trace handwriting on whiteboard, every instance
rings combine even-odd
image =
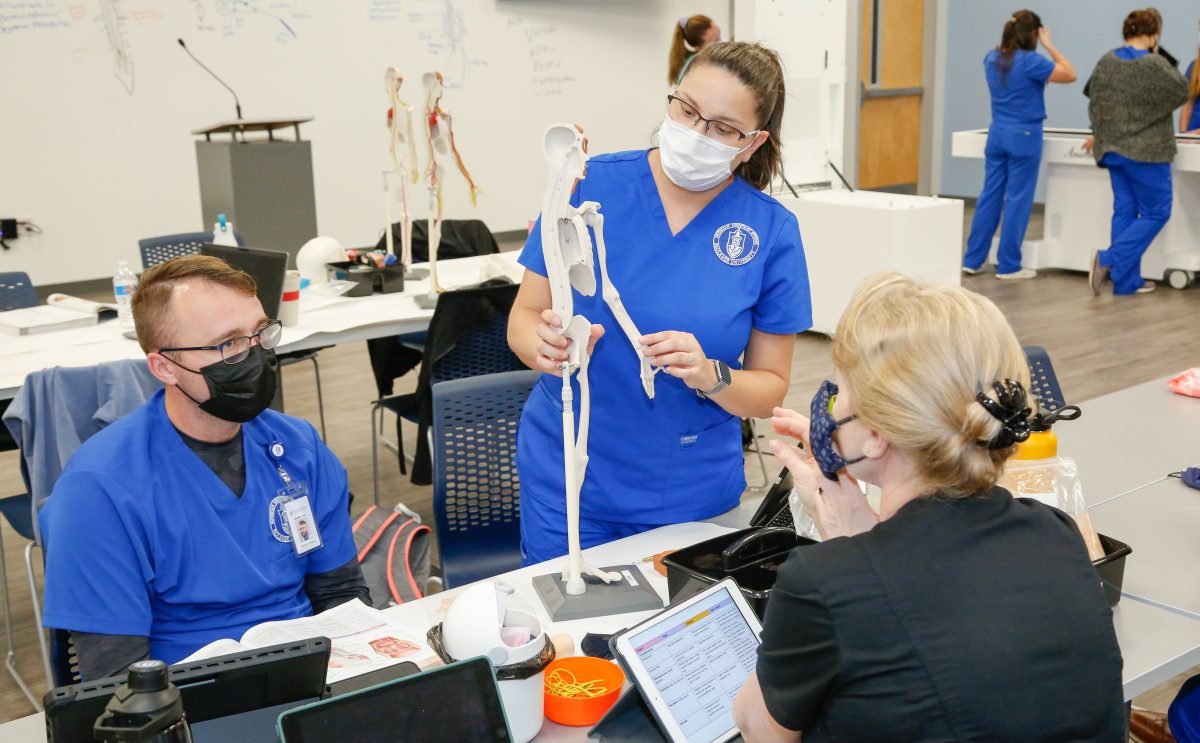
[[[507,28],[510,32],[520,34],[527,46],[531,72],[530,79],[533,96],[542,98],[561,96],[569,86],[577,79],[566,69],[557,39],[560,30],[559,26],[545,23],[530,22],[520,17],[510,17],[507,22]]]
[[[34,31],[43,31],[71,27],[71,20],[57,2],[50,0],[0,0],[0,35]]]

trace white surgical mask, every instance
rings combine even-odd
[[[677,186],[695,192],[707,190],[721,183],[732,174],[731,166],[733,159],[753,144],[741,149],[720,143],[671,118],[667,114],[659,131],[660,141],[660,161],[665,174]]]

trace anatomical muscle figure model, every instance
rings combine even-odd
[[[428,235],[430,274],[430,295],[434,296],[442,291],[437,275],[437,256],[441,233],[442,205],[442,182],[439,156],[444,158],[452,153],[459,170],[467,181],[472,205],[476,204],[477,188],[455,146],[451,115],[440,107],[440,100],[444,90],[441,72],[433,72],[424,74],[422,81],[425,91],[425,105],[424,118],[426,127],[429,163],[426,173],[426,182],[429,194],[429,224]]]
[[[586,156],[582,134],[576,127],[566,124],[554,124],[547,128],[544,138],[544,155],[548,166],[549,176],[542,207],[541,235],[543,252],[552,295],[551,307],[562,323],[563,335],[571,341],[567,348],[568,359],[562,363],[563,442],[568,545],[567,563],[562,575],[568,595],[579,595],[585,592],[584,573],[609,582],[620,579],[620,575],[595,568],[582,560],[579,532],[580,495],[588,461],[587,446],[590,408],[589,359],[588,346],[591,324],[585,316],[574,314],[572,288],[585,296],[595,295],[596,281],[590,227],[594,233],[600,268],[603,298],[612,311],[638,358],[643,389],[649,398],[654,398],[654,369],[642,352],[639,341],[641,334],[633,323],[608,275],[600,203],[588,201],[575,208],[569,201],[575,183],[585,177]],[[580,405],[579,433],[576,440],[571,377],[578,370]]]
[[[393,171],[384,174],[385,209],[386,223],[385,236],[388,255],[394,254],[389,177],[394,175],[400,185],[402,208],[401,256],[400,262],[406,272],[412,264],[411,250],[412,224],[409,211],[407,182],[410,177],[414,184],[419,180],[415,141],[412,128],[412,105],[400,99],[399,91],[404,79],[396,67],[388,67],[385,73],[385,88],[389,96],[390,106],[388,113],[389,137],[389,151],[393,161]]]

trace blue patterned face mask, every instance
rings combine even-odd
[[[864,460],[865,456],[861,455],[854,459],[846,460],[836,450],[832,436],[836,428],[856,419],[858,415],[851,415],[839,420],[835,420],[832,413],[833,404],[839,389],[834,382],[825,380],[811,402],[810,433],[810,443],[811,453],[824,475],[831,480],[837,480],[839,471],[850,465]]]

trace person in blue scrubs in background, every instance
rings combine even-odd
[[[266,409],[275,394],[277,365],[273,349],[280,339],[280,323],[266,317],[250,276],[213,257],[194,255],[174,259],[146,270],[132,300],[136,329],[150,370],[165,386],[141,407],[87,440],[70,460],[42,510],[40,521],[46,549],[44,626],[70,630],[84,681],[115,674],[147,656],[174,664],[214,640],[239,637],[261,622],[302,617],[358,597],[370,603],[351,533],[346,472],[308,422]],[[308,539],[296,539],[300,521],[306,522]]]
[[[1188,100],[1181,109],[1179,129],[1180,133],[1200,135],[1200,106],[1197,106],[1197,102],[1200,97],[1200,51],[1198,51],[1197,59],[1191,62],[1188,67],[1185,76],[1188,82]]]
[[[997,255],[996,278],[1004,280],[1034,279],[1037,271],[1021,266],[1021,249],[1031,212],[1043,145],[1042,128],[1045,117],[1044,89],[1047,82],[1070,83],[1077,79],[1073,66],[1052,44],[1050,29],[1042,25],[1040,17],[1032,11],[1022,10],[1015,13],[1005,24],[1000,45],[985,56],[984,69],[991,99],[992,122],[989,127],[985,153],[985,181],[975,209],[962,269],[965,274],[974,275],[981,271],[990,251],[993,237],[1003,214],[1003,223]],[[1039,40],[1053,61],[1035,52]]]
[[[1108,169],[1113,192],[1113,206],[1110,247],[1093,253],[1088,280],[1094,294],[1100,295],[1105,279],[1112,278],[1114,295],[1154,292],[1156,284],[1141,277],[1141,258],[1171,216],[1173,195],[1171,165],[1176,152],[1173,112],[1188,101],[1188,84],[1175,66],[1158,51],[1162,27],[1161,15],[1153,8],[1132,11],[1123,22],[1124,46],[1105,54],[1097,63],[1085,89],[1093,136],[1086,145],[1099,165]]]
[[[575,312],[592,320],[590,456],[581,495],[581,543],[585,548],[662,525],[712,517],[737,505],[745,485],[739,417],[768,417],[788,390],[795,334],[811,327],[811,306],[807,271],[796,217],[763,190],[780,170],[780,127],[785,99],[783,70],[776,53],[756,44],[729,42],[706,45],[691,63],[678,87],[667,98],[658,148],[593,157],[571,200],[601,203],[610,274],[654,364],[666,372],[655,376],[656,397],[647,399],[640,382],[637,358],[598,290],[593,298],[574,293]],[[509,346],[529,366],[544,373],[526,403],[518,433],[522,547],[526,564],[552,559],[567,552],[559,363],[567,358],[560,320],[553,312],[538,223],[519,258],[526,270],[509,322]]]

